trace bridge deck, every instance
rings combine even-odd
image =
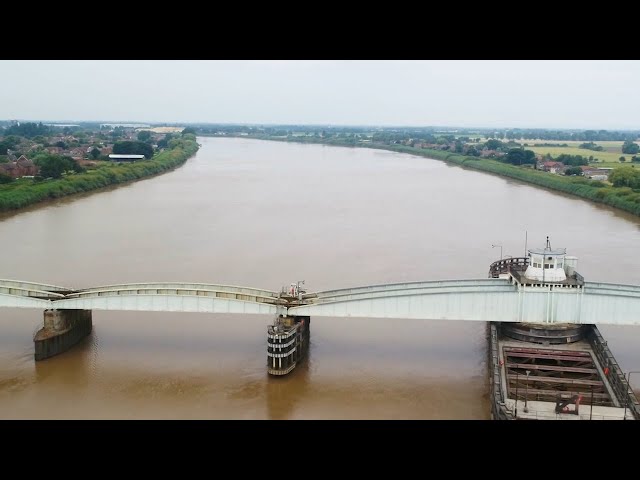
[[[518,401],[518,419],[559,420],[621,420],[625,419],[625,409],[617,407],[594,405],[592,411],[590,406],[582,404],[579,408],[579,415],[569,413],[555,414],[555,403],[551,402],[528,401],[527,405],[529,412],[524,412],[524,400]],[[507,399],[505,403],[511,410],[515,410],[515,399]],[[626,420],[633,420],[634,418],[630,410],[626,410]]]
[[[586,282],[583,288],[559,288],[548,285],[540,287],[519,285],[506,279],[492,278],[397,283],[306,293],[300,298],[287,297],[278,292],[256,288],[226,285],[178,282],[121,284],[75,290],[64,287],[12,280],[0,280],[0,307],[158,311],[195,311],[219,313],[256,313],[318,316],[442,320],[457,320],[538,323],[569,323],[640,325],[640,286]]]

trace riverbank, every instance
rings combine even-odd
[[[81,173],[71,174],[60,179],[35,182],[29,179],[21,179],[10,184],[0,185],[0,212],[12,211],[45,201],[100,189],[112,185],[129,182],[153,176],[174,169],[183,164],[198,151],[198,145],[195,139],[190,137],[173,140],[173,148],[166,150],[149,160],[127,164],[109,164]]]
[[[476,170],[514,179],[534,185],[565,193],[588,200],[607,205],[640,216],[640,193],[628,187],[614,187],[601,181],[577,177],[570,177],[557,175],[528,168],[515,166],[484,158],[467,156],[441,150],[435,150],[396,144],[354,144],[348,141],[341,142],[334,137],[331,142],[326,142],[316,137],[298,137],[290,138],[274,137],[263,135],[251,135],[239,137],[276,141],[281,141],[299,143],[309,143],[349,147],[360,147],[386,150],[434,159]]]

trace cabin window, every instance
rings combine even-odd
[[[558,261],[557,266],[557,268],[563,268],[563,263],[562,261]]]
[[[545,264],[544,268],[547,269],[552,269],[553,267],[553,265],[551,264]]]

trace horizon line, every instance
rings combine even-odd
[[[149,121],[117,120],[72,120],[66,119],[60,120],[40,119],[36,120],[32,119],[11,118],[0,120],[0,122],[9,122],[16,121],[26,123],[46,123],[55,125],[57,123],[63,124],[73,122],[78,123],[123,124],[157,125],[174,126],[181,125],[242,126],[296,127],[294,126],[304,127],[349,128],[392,128],[415,129],[451,129],[474,130],[535,130],[568,131],[619,131],[640,132],[640,128],[620,127],[599,128],[593,127],[586,128],[566,127],[534,127],[478,126],[440,125],[413,125],[391,124],[353,124],[331,123],[280,123],[258,122],[227,122],[195,121],[186,122],[172,121]]]

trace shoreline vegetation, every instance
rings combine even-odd
[[[174,169],[182,165],[200,149],[194,135],[185,135],[181,138],[172,140],[172,148],[165,150],[148,160],[126,163],[107,163],[81,173],[70,173],[59,179],[51,179],[38,181],[28,178],[20,179],[8,184],[0,185],[0,212],[7,212],[16,210],[39,203],[72,195],[101,189],[113,185],[129,182],[154,176]]]
[[[616,187],[599,180],[591,180],[583,177],[563,176],[524,167],[511,165],[495,160],[464,155],[448,151],[413,147],[407,145],[374,143],[355,144],[346,142],[342,143],[337,139],[332,137],[330,142],[318,138],[302,137],[289,137],[285,138],[266,135],[226,135],[229,137],[246,138],[297,143],[308,143],[348,147],[380,149],[419,156],[442,161],[467,168],[517,180],[530,184],[569,194],[577,197],[613,207],[640,217],[640,190],[627,187]],[[210,135],[199,133],[200,136],[220,137],[220,135]]]

